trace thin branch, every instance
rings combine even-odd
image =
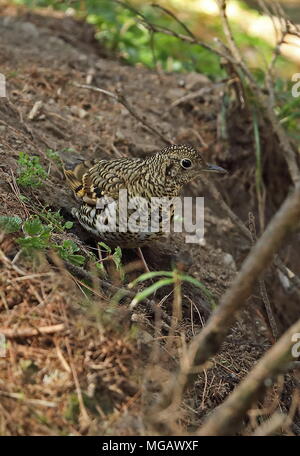
[[[257,427],[253,433],[252,436],[267,436],[272,435],[276,433],[281,429],[286,426],[291,424],[291,421],[287,415],[282,413],[276,412],[270,417],[270,418]]]
[[[26,398],[23,393],[15,393],[11,392],[3,391],[0,390],[0,396],[8,397],[14,399],[19,400],[23,403],[28,404],[35,406],[42,406],[46,407],[55,408],[58,406],[57,402],[43,400],[31,398]]]
[[[274,111],[274,105],[273,107],[272,96],[274,99],[273,88],[270,95],[266,96],[263,90],[259,87],[249,69],[242,58],[240,51],[235,41],[231,30],[226,12],[226,0],[218,0],[223,25],[229,48],[236,61],[235,64],[240,68],[247,79],[250,87],[253,92],[257,97],[259,104],[263,107],[272,126],[274,132],[277,136],[284,153],[283,155],[286,161],[292,181],[296,185],[300,180],[300,171],[297,162],[296,154],[292,147],[283,127],[278,120]]]
[[[0,328],[0,334],[4,335],[6,338],[10,339],[28,337],[35,337],[33,336],[52,334],[63,331],[66,329],[64,324],[56,324],[58,325],[53,325],[41,327],[33,328],[18,328],[14,329],[8,328]]]
[[[265,15],[269,17],[271,22],[272,22],[273,29],[276,36],[276,41],[278,41],[280,40],[279,35],[281,31],[281,27],[279,28],[277,27],[276,22],[276,18],[269,9],[267,5],[264,0],[258,0],[258,3]],[[278,20],[280,20],[279,18],[278,16]]]
[[[65,338],[65,343],[69,357],[69,362],[71,369],[73,377],[74,382],[76,389],[81,415],[80,425],[82,429],[86,429],[91,423],[91,421],[85,406],[78,376],[73,362],[71,348],[68,340],[66,339]]]
[[[236,64],[238,63],[231,55],[216,48],[214,48],[206,43],[199,40],[194,36],[189,29],[188,35],[181,34],[174,31],[166,27],[155,24],[151,22],[139,11],[130,5],[120,0],[113,0],[114,2],[119,4],[133,12],[141,18],[140,23],[146,28],[156,33],[162,33],[166,35],[175,37],[183,41],[193,45],[199,46],[221,57],[225,58],[229,61]],[[179,24],[181,22],[177,17],[176,20]]]
[[[173,108],[177,106],[182,103],[184,103],[188,101],[190,101],[198,97],[201,97],[217,89],[221,88],[225,86],[225,83],[218,83],[213,86],[205,87],[203,87],[196,91],[187,94],[178,98],[170,104],[170,105],[165,112],[166,113],[170,111]]]
[[[271,261],[275,253],[285,238],[288,232],[295,228],[299,223],[300,215],[300,185],[298,185],[293,193],[288,197],[275,215],[258,241],[248,255],[232,284],[222,297],[218,306],[211,316],[206,325],[197,336],[193,338],[189,346],[180,371],[176,375],[173,382],[164,392],[159,403],[155,408],[152,417],[154,424],[165,420],[169,416],[170,410],[179,405],[184,390],[197,376],[200,369],[195,367],[203,365],[212,356],[216,354],[226,336],[229,329],[235,321],[236,314],[243,306],[251,294],[252,287],[261,274]]]
[[[75,86],[80,88],[92,90],[106,95],[112,98],[121,104],[127,109],[130,114],[140,122],[149,130],[157,136],[166,144],[172,144],[172,142],[160,132],[143,117],[139,114],[136,111],[131,105],[126,98],[121,92],[117,91],[114,93],[94,86],[82,84],[74,83]]]
[[[233,223],[237,226],[244,238],[252,242],[252,235],[250,231],[242,221],[231,209],[227,204],[224,199],[222,195],[218,190],[213,182],[202,175],[201,179],[204,183],[206,188],[219,206],[223,210]],[[284,264],[277,254],[274,259],[274,263],[276,268],[277,268],[288,278],[295,288],[297,294],[300,294],[300,278]],[[194,184],[195,187],[198,184]]]
[[[275,318],[274,317],[273,313],[267,292],[265,282],[262,277],[259,280],[259,284],[260,292],[265,308],[267,315],[269,323],[273,336],[274,340],[277,340],[279,334]],[[250,231],[252,235],[252,241],[254,245],[257,240],[257,238],[255,225],[255,221],[254,217],[252,213],[250,213],[249,216],[249,223]]]
[[[187,26],[187,25],[178,18],[173,12],[166,8],[158,4],[153,3],[150,5],[154,8],[160,9],[162,11],[171,17],[186,31],[189,36],[195,40],[197,39],[195,35],[192,32]]]
[[[283,273],[292,284],[294,288],[294,289],[297,293],[299,297],[300,295],[300,278],[284,264],[280,258],[276,255],[274,261],[275,266]]]
[[[235,41],[228,19],[226,9],[226,0],[217,0],[220,10],[222,23],[224,32],[227,39],[228,46],[235,60],[235,64],[240,68],[247,77],[251,85],[257,87],[256,81],[255,80],[249,69],[245,63],[243,59],[239,49]]]
[[[104,290],[109,290],[115,294],[115,299],[121,299],[125,297],[136,298],[136,293],[127,289],[118,287],[105,280],[100,279],[100,283]],[[79,278],[93,283],[93,276],[88,272],[82,268],[67,262],[64,263],[65,268],[72,274]],[[155,313],[158,312],[161,316],[167,323],[171,323],[172,318],[163,311],[160,306],[153,301],[146,298],[144,298],[143,301],[147,310]]]
[[[284,366],[288,365],[289,361],[294,359],[292,355],[292,348],[295,343],[293,340],[293,335],[300,332],[300,320],[290,327],[273,347],[264,355],[247,376],[228,397],[211,415],[200,429],[197,434],[209,436],[231,435],[235,433],[243,423],[243,417],[252,404],[260,395],[264,390],[281,371]]]
[[[266,113],[274,132],[277,136],[284,153],[283,154],[287,164],[291,178],[295,185],[300,181],[300,170],[297,163],[296,154],[292,147],[283,127],[278,120],[274,112],[273,105],[274,93],[269,90],[269,96],[259,87],[249,69],[242,58],[240,51],[234,39],[229,23],[226,11],[226,0],[218,0],[220,7],[221,17],[225,33],[228,43],[228,47],[222,46],[222,50],[213,47],[200,41],[189,31],[187,36],[176,32],[166,27],[160,26],[152,23],[141,13],[130,5],[120,0],[112,0],[133,12],[141,18],[141,23],[152,33],[161,33],[178,38],[182,41],[204,48],[212,52],[237,66],[237,70],[241,70],[247,80],[252,91],[257,97],[259,103],[263,108]],[[165,143],[170,144],[169,140],[163,137],[154,127],[147,125],[140,116],[136,116],[134,110],[133,112],[123,103],[126,108],[140,121],[161,138]],[[290,33],[290,26],[287,31]],[[181,23],[177,17],[177,22]],[[172,13],[172,17],[176,16]],[[122,100],[117,100],[122,103]]]
[[[250,241],[252,241],[251,233],[241,220],[232,210],[227,204],[224,200],[223,196],[221,194],[214,183],[208,178],[203,175],[202,174],[201,178],[206,188],[217,203],[224,211],[232,221],[233,223],[237,225],[244,237]],[[194,184],[195,187],[198,184]]]

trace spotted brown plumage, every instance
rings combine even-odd
[[[150,208],[150,201],[152,197],[167,198],[171,203],[173,198],[179,196],[183,186],[197,177],[204,171],[225,172],[222,168],[215,165],[207,164],[198,151],[188,145],[171,145],[145,158],[120,158],[111,160],[87,161],[82,161],[70,170],[64,170],[67,180],[77,199],[80,203],[80,207],[72,210],[73,215],[77,218],[84,228],[91,232],[110,246],[117,246],[130,248],[139,247],[149,243],[165,234],[163,231],[155,232],[148,230],[135,232],[128,230],[124,232],[119,232],[118,227],[119,208],[117,203],[120,190],[127,190],[128,200],[137,197],[142,197],[145,207],[140,207],[142,213]],[[117,212],[117,230],[113,232],[104,229],[115,207]],[[172,204],[170,204],[169,218],[172,218]]]

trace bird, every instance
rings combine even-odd
[[[69,169],[64,168],[64,173],[68,184],[80,204],[78,208],[72,208],[72,214],[86,230],[90,232],[111,247],[132,248],[138,248],[147,245],[167,234],[161,229],[163,220],[159,216],[159,230],[154,232],[147,228],[136,231],[129,228],[125,231],[119,230],[120,221],[118,217],[121,213],[118,204],[120,191],[125,189],[128,200],[140,197],[140,214],[148,211],[152,198],[166,198],[170,201],[180,195],[183,187],[204,172],[227,173],[224,169],[219,166],[207,163],[198,150],[187,144],[172,144],[144,158],[125,157],[108,160],[104,159],[96,160],[81,160]],[[111,230],[108,221],[115,209],[117,216],[116,229]],[[168,215],[171,221],[174,213],[171,203]]]

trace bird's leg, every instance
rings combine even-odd
[[[143,254],[141,248],[137,248],[137,251],[138,255],[142,262],[145,270],[146,272],[150,272],[150,271],[146,262]]]

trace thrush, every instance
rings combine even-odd
[[[83,160],[71,168],[64,170],[67,181],[80,205],[79,208],[73,208],[72,213],[84,228],[95,235],[109,246],[118,246],[126,248],[138,248],[148,244],[164,235],[161,215],[159,221],[159,229],[154,232],[149,229],[148,221],[142,229],[134,230],[127,226],[127,230],[120,229],[120,211],[119,196],[121,190],[126,190],[127,201],[136,200],[140,209],[139,213],[143,215],[148,211],[153,198],[162,198],[170,200],[180,195],[183,186],[199,176],[203,172],[209,172],[226,173],[224,169],[218,166],[207,163],[196,149],[188,145],[171,145],[145,158],[120,158],[109,160],[87,161]],[[111,229],[109,221],[113,216],[113,211],[116,211],[114,229]],[[168,216],[172,219],[173,211],[171,203]]]

